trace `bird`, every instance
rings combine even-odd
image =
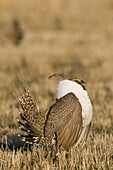
[[[74,149],[78,147],[76,146],[83,146],[85,142],[87,139],[90,129],[93,116],[93,107],[88,95],[86,88],[86,82],[78,78],[72,78],[63,74],[57,74],[50,75],[49,79],[50,79],[54,77],[58,77],[59,78],[59,82],[57,90],[56,99],[56,100],[50,107],[43,111],[39,111],[39,110],[31,95],[31,93],[29,90],[28,86],[23,83],[20,86],[19,95],[18,100],[21,107],[21,109],[19,109],[19,112],[21,119],[17,119],[18,122],[21,126],[18,128],[26,133],[19,135],[23,140],[31,144],[42,145],[48,145],[53,144],[58,148],[62,148],[66,151],[69,152],[70,148]]]

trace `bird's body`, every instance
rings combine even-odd
[[[43,112],[39,113],[37,108],[34,102],[28,89],[24,86],[21,89],[21,97],[19,100],[23,111],[20,112],[20,115],[23,121],[22,123],[19,119],[18,122],[25,128],[20,129],[28,133],[26,134],[28,135],[21,135],[26,141],[38,144],[48,144],[52,143],[54,138],[57,147],[58,147],[62,146],[65,150],[69,151],[69,149],[73,147],[75,148],[78,144],[82,144],[86,141],[89,131],[93,114],[92,104],[91,103],[86,90],[85,89],[84,82],[79,79],[70,80],[66,79],[62,80],[60,80],[59,83],[57,91],[56,102],[48,109]]]
[[[57,93],[57,99],[59,99],[67,94],[72,93],[77,97],[82,107],[82,113],[83,123],[83,127],[89,125],[92,119],[93,115],[93,110],[92,105],[90,101],[89,97],[86,90],[84,90],[82,86],[79,84],[73,81],[67,80],[62,80],[64,81],[60,81],[58,86]]]

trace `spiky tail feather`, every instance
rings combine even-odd
[[[51,144],[52,139],[54,138],[53,135],[45,137],[44,136],[44,128],[48,112],[48,109],[42,113],[41,111],[39,114],[39,109],[37,109],[36,105],[32,97],[27,85],[24,81],[19,81],[18,84],[18,91],[16,92],[15,93],[16,100],[21,108],[21,111],[19,108],[19,113],[21,118],[21,122],[18,118],[17,120],[20,125],[20,130],[24,132],[25,132],[25,136],[24,134],[20,135],[18,135],[24,139],[22,140],[29,142],[29,143],[42,144]]]

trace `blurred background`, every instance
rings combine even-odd
[[[57,82],[55,81],[48,80],[48,76],[54,73],[62,73],[83,79],[87,82],[87,89],[91,100],[94,106],[94,116],[91,130],[98,134],[104,130],[108,134],[112,134],[113,130],[113,74],[113,0],[86,0],[88,1],[80,0],[31,0],[1,0],[0,3],[0,109],[0,131],[1,139],[4,134],[10,136],[18,133],[18,125],[16,120],[19,116],[14,103],[14,98],[10,92],[13,84],[17,81],[18,77],[23,77],[28,84],[34,99],[42,110],[51,105],[56,96]],[[112,139],[108,137],[108,142]]]

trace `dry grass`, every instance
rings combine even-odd
[[[36,0],[30,1],[26,0],[20,1],[1,0],[0,5],[0,137],[0,169],[87,169],[107,169],[111,170],[113,157],[112,149],[113,141],[113,80],[113,12],[113,3],[109,0],[80,1],[74,0],[66,1],[68,0],[48,0],[44,1],[40,0]],[[79,77],[87,81],[87,88],[94,107],[94,114],[91,131],[87,142],[82,150],[77,149],[77,151],[71,150],[68,154],[63,151],[58,155],[55,161],[51,151],[47,151],[42,148],[38,148],[34,146],[29,146],[20,140],[17,136],[19,132],[16,120],[19,116],[14,103],[14,99],[11,93],[10,93],[12,85],[17,81],[18,77],[22,75],[29,85],[30,90],[35,100],[40,107],[40,109],[44,109],[52,104],[55,99],[55,96],[57,85],[56,81],[48,81],[47,77],[55,72],[63,73]],[[13,26],[16,19],[18,27]],[[18,39],[21,31],[22,38]]]

